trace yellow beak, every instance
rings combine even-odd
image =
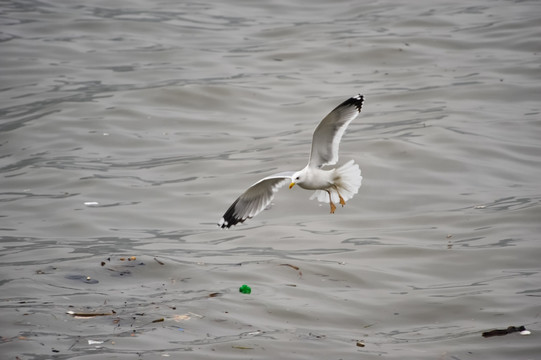
[[[295,184],[295,182],[291,182],[291,184],[289,186],[290,190]]]

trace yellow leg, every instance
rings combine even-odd
[[[340,200],[340,204],[342,205],[342,208],[346,203],[340,194],[337,192]]]
[[[336,207],[332,201],[332,199],[330,191],[327,191],[329,195],[330,211],[331,214],[335,214],[334,213],[336,209]]]
[[[330,213],[333,214],[334,214],[334,213],[336,209],[336,205],[335,207],[334,203],[330,202]]]
[[[342,206],[343,207],[346,203],[345,201],[339,192],[337,186],[333,186],[339,197],[339,201]]]

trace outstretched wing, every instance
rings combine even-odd
[[[310,167],[321,167],[325,165],[334,165],[338,160],[339,144],[344,133],[350,122],[357,117],[362,108],[364,97],[360,94],[350,98],[339,105],[326,116],[320,123],[314,132],[312,142],[312,146],[309,164]]]
[[[286,183],[290,182],[294,172],[283,172],[263,178],[247,189],[229,208],[222,217],[218,224],[222,228],[228,228],[240,222],[241,223],[250,218],[254,217],[268,206],[272,200],[276,191]]]

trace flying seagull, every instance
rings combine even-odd
[[[313,133],[311,152],[307,166],[301,170],[296,172],[291,171],[274,174],[260,180],[251,186],[237,198],[225,213],[217,225],[223,228],[228,228],[255,216],[267,207],[273,199],[275,192],[285,184],[290,182],[290,189],[296,184],[302,188],[316,191],[309,199],[316,199],[321,202],[330,203],[330,213],[334,213],[336,209],[335,203],[339,202],[342,206],[357,193],[361,185],[362,178],[359,166],[352,160],[337,168],[326,170],[321,167],[336,164],[338,160],[339,143],[349,123],[358,116],[361,111],[364,98],[360,94],[350,98],[339,105],[322,120]]]

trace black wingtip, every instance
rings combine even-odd
[[[236,200],[225,213],[220,221],[217,225],[223,229],[225,228],[229,228],[234,225],[244,222],[247,219],[244,219],[240,218],[235,215],[235,208],[237,204],[238,200]]]
[[[360,94],[357,95],[352,97],[345,101],[342,105],[347,106],[351,105],[355,106],[358,112],[361,112],[364,100],[364,96]]]
[[[235,225],[239,223],[243,223],[246,219],[241,219],[232,217],[230,218],[226,218],[224,214],[224,216],[217,225],[219,225],[217,226],[223,229],[229,229],[230,227]]]

